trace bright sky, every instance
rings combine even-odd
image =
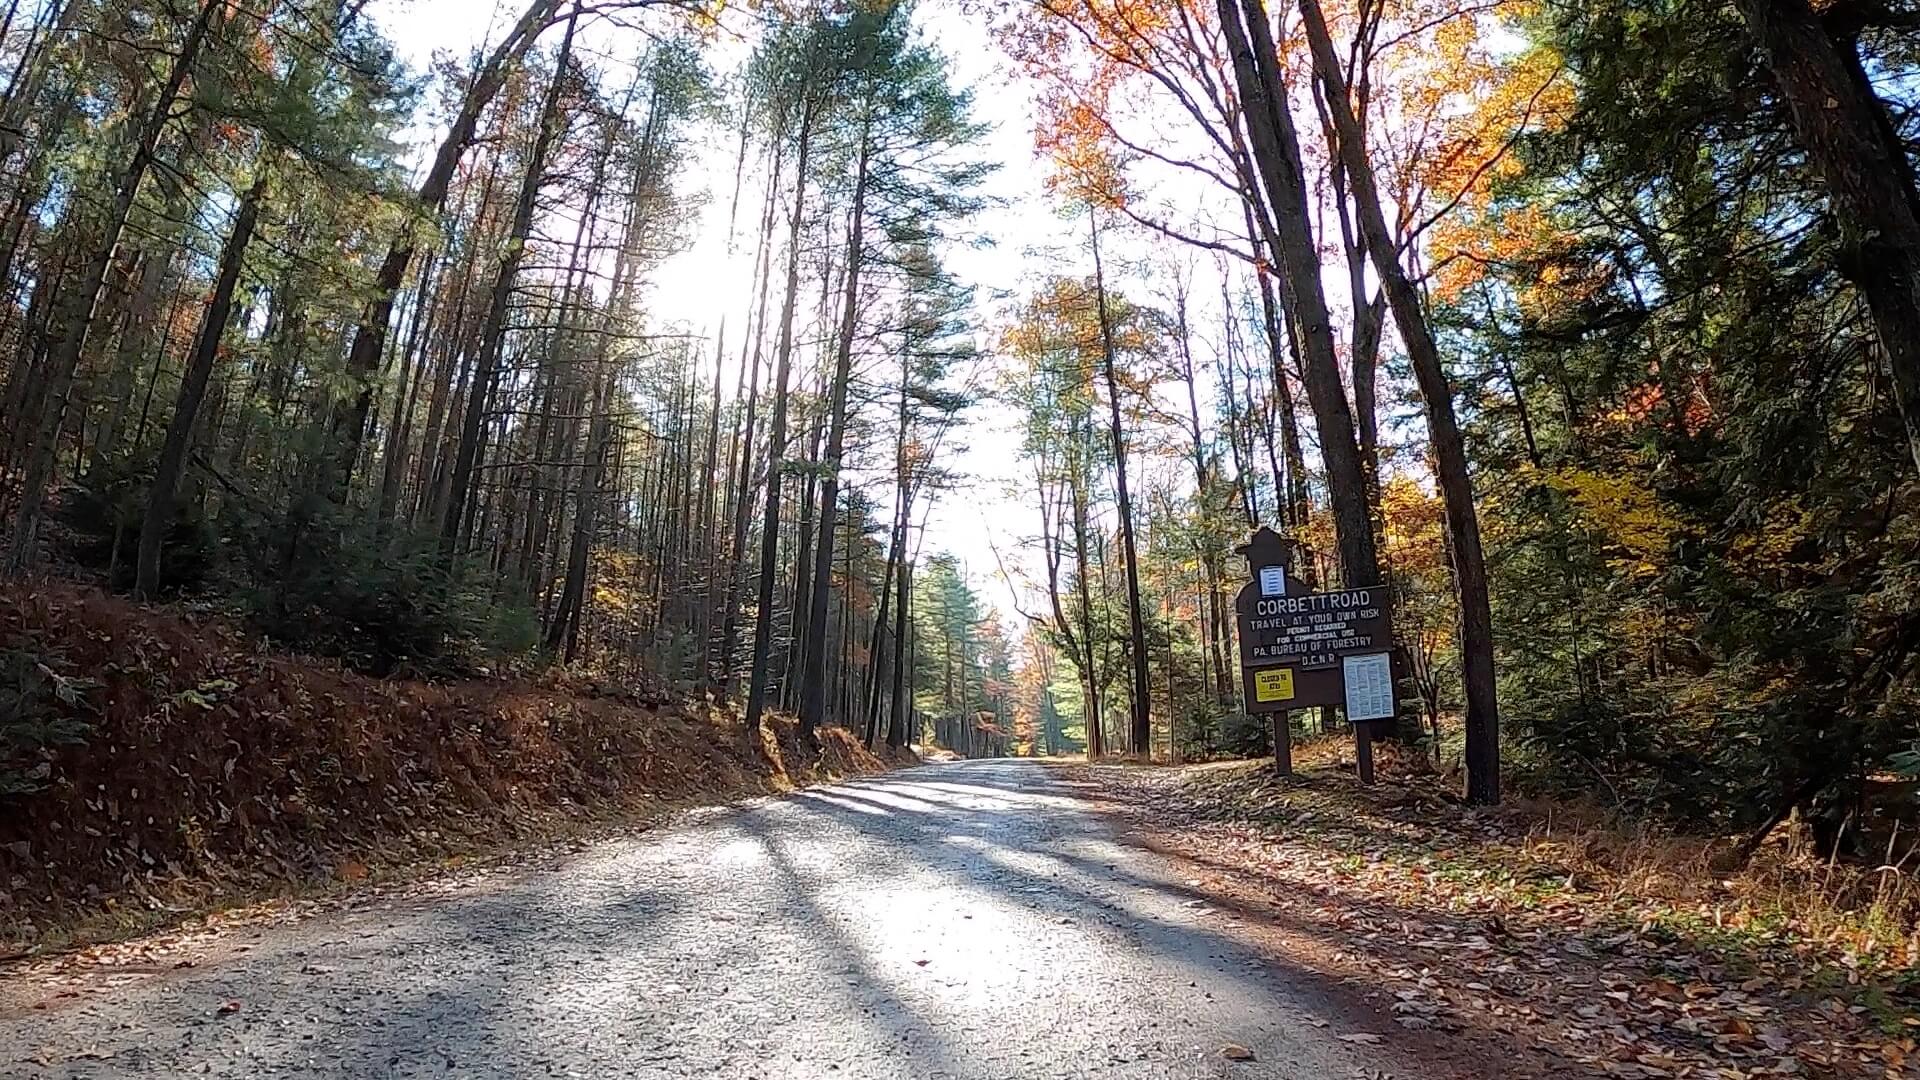
[[[975,89],[976,117],[994,128],[981,155],[1002,165],[986,191],[1001,203],[972,225],[989,246],[951,250],[945,255],[961,279],[978,289],[982,347],[990,346],[1003,312],[1022,294],[1052,273],[1087,274],[1084,227],[1058,217],[1044,194],[1045,167],[1033,154],[1034,108],[1027,82],[1017,76],[979,18],[962,13],[956,0],[924,0],[917,15],[929,39],[949,57],[956,84]],[[984,399],[968,413],[969,425],[949,438],[947,463],[966,477],[959,488],[941,493],[927,523],[922,553],[945,550],[958,557],[1011,630],[1018,626],[1021,606],[999,571],[996,550],[1018,580],[1040,565],[1022,546],[1040,531],[1031,480],[1018,457],[1017,412]],[[724,320],[733,330],[732,354],[747,318],[754,192],[741,195],[741,240],[730,257],[726,240],[737,136],[717,130],[704,133],[704,158],[680,184],[682,192],[707,194],[693,245],[660,268],[651,296],[656,320],[712,339]],[[443,50],[464,59],[516,17],[526,0],[379,0],[370,11],[382,21],[416,71]],[[1136,241],[1109,255],[1115,263],[1152,256],[1152,246]],[[588,36],[587,49],[617,55],[633,48]],[[731,389],[738,354],[727,362],[723,383]],[[743,56],[746,47],[721,46],[717,56]],[[1209,294],[1204,276],[1195,286],[1202,305]],[[437,141],[440,132],[421,131],[422,147]],[[991,387],[993,375],[982,372],[981,387]]]

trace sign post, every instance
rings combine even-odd
[[[1250,579],[1236,599],[1244,698],[1249,715],[1278,714],[1275,729],[1276,766],[1283,775],[1291,772],[1290,726],[1285,718],[1294,708],[1343,707],[1355,730],[1357,763],[1361,781],[1372,784],[1371,724],[1398,715],[1391,656],[1393,645],[1386,590],[1380,586],[1319,593],[1305,591],[1291,572],[1289,542],[1264,526],[1239,550],[1248,559]]]

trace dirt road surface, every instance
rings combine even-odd
[[[1127,844],[1077,787],[1033,762],[971,762],[941,765],[695,814],[667,828],[599,844],[559,864],[422,898],[327,914],[260,933],[246,948],[112,989],[0,1012],[0,1076],[35,1078],[229,1077],[830,1078],[997,1080],[1012,1078],[1420,1078],[1419,1060],[1378,1017],[1276,957],[1259,957],[1221,931],[1221,915],[1182,889],[1177,868]]]

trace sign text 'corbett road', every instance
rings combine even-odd
[[[1255,600],[1253,616],[1248,624],[1252,646],[1250,656],[1256,664],[1287,664],[1309,668],[1335,667],[1344,654],[1388,647],[1385,609],[1371,588],[1295,596],[1262,597]]]

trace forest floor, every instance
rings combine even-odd
[[[1888,929],[1872,925],[1873,911],[1835,912],[1814,891],[1783,889],[1780,870],[1750,869],[1741,880],[1710,873],[1700,847],[1627,835],[1527,805],[1479,813],[1459,805],[1431,780],[1398,779],[1363,789],[1323,751],[1295,779],[1280,779],[1267,761],[1164,767],[1072,765],[1064,770],[1097,786],[1108,808],[1131,822],[1130,839],[1185,866],[1188,885],[1223,918],[1259,928],[1271,954],[1352,986],[1393,1015],[1401,1029],[1472,1041],[1515,1075],[1598,1075],[1623,1079],[1920,1076],[1913,948],[1888,949]]]
[[[219,615],[137,605],[92,589],[66,585],[0,586],[0,695],[21,721],[76,719],[87,725],[78,740],[20,760],[0,757],[0,781],[10,766],[37,790],[0,795],[0,960],[41,955],[173,927],[191,936],[233,922],[273,920],[354,897],[371,885],[421,883],[472,864],[482,870],[610,832],[627,833],[685,809],[882,771],[916,759],[877,757],[839,728],[824,732],[818,747],[802,746],[790,719],[773,718],[761,739],[749,741],[735,712],[651,686],[553,678],[495,678],[435,683],[367,678],[326,661],[274,652]]]

